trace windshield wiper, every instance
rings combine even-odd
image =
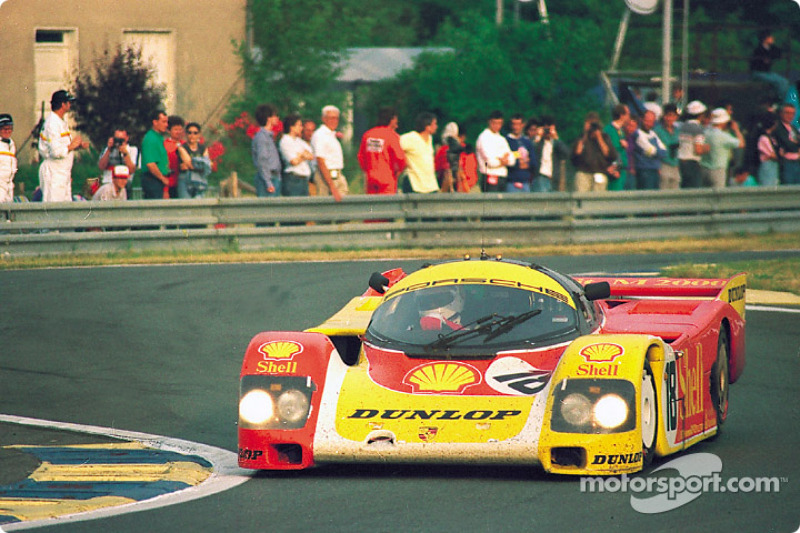
[[[483,342],[488,342],[499,336],[508,332],[518,325],[541,313],[542,309],[535,309],[515,316],[513,315],[506,317],[500,321],[497,328],[487,335]]]
[[[500,316],[495,313],[482,317],[464,326],[463,329],[453,331],[446,334],[440,335],[438,339],[424,346],[425,349],[434,350],[450,347],[458,341],[482,335],[486,335],[484,343],[489,341],[511,330],[518,325],[541,313],[541,309],[535,309],[519,315]]]
[[[499,316],[495,313],[492,313],[467,324],[461,329],[452,331],[448,333],[439,335],[438,339],[424,346],[425,349],[438,349],[445,348],[455,343],[455,341],[469,337],[490,333],[495,324],[500,321],[494,320]]]

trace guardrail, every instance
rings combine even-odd
[[[375,196],[349,196],[339,203],[324,197],[282,198],[228,198],[110,202],[39,203],[0,203],[0,253],[14,256],[65,253],[97,253],[163,250],[173,251],[431,247],[452,246],[473,249],[477,246],[557,244],[648,240],[691,236],[700,238],[728,234],[800,231],[800,186],[591,193],[504,194],[455,194]]]

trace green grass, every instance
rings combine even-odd
[[[664,274],[673,277],[722,278],[726,278],[740,272],[748,272],[748,287],[754,289],[785,292],[789,292],[800,295],[800,258],[788,258],[756,261],[742,261],[726,263],[694,265],[690,264],[675,265],[665,269]]]

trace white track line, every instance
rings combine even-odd
[[[256,472],[238,468],[238,456],[233,452],[204,444],[173,438],[156,435],[110,428],[44,420],[18,416],[0,414],[0,422],[4,422],[50,429],[69,431],[135,441],[156,449],[203,457],[213,465],[212,475],[200,484],[172,493],[160,495],[144,501],[41,520],[5,524],[0,531],[12,531],[57,524],[102,518],[163,507],[177,504],[201,498],[236,487],[250,479]]]
[[[796,308],[774,307],[770,306],[756,305],[746,305],[746,310],[753,311],[773,312],[794,313],[800,313],[800,309]]]

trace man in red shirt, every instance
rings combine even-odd
[[[398,118],[394,109],[388,108],[379,109],[378,125],[364,133],[358,154],[359,163],[366,176],[366,194],[397,194],[397,176],[406,166],[405,156],[399,141],[399,136],[396,132],[398,125]]]

